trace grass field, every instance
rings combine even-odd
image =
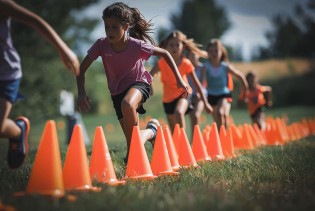
[[[202,165],[200,169],[181,170],[179,177],[169,177],[159,178],[151,182],[129,182],[124,186],[112,187],[101,184],[94,184],[103,188],[100,193],[73,193],[78,198],[74,201],[68,201],[67,197],[58,200],[46,198],[38,195],[33,195],[22,197],[14,197],[13,192],[24,191],[27,184],[43,128],[45,122],[32,122],[31,143],[30,152],[25,164],[17,170],[10,170],[6,165],[7,142],[3,140],[0,146],[0,198],[4,204],[9,205],[18,210],[191,210],[195,209],[202,210],[315,210],[315,137],[313,136],[282,146],[264,147],[249,151],[242,151],[240,156],[234,159],[220,162],[210,162]],[[83,115],[83,119],[89,136],[92,142],[95,128],[98,124],[104,126],[105,134],[118,179],[126,174],[122,164],[125,151],[125,145],[121,131],[114,116]],[[314,117],[315,107],[293,107],[282,109],[271,109],[267,111],[267,115],[278,116],[287,115],[291,122],[300,120],[304,117]],[[63,119],[56,119],[60,144],[62,162],[64,161],[67,149],[65,137],[66,133],[63,124]],[[237,125],[249,121],[247,110],[235,110],[231,111]],[[212,121],[212,117],[206,117],[201,128]],[[152,148],[146,145],[149,158],[151,156]],[[91,152],[91,146],[87,146],[88,157]]]

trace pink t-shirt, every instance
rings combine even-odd
[[[98,39],[88,51],[88,55],[91,59],[95,60],[101,55],[108,83],[108,88],[112,96],[113,95],[118,95],[124,91],[136,82],[151,83],[153,79],[149,72],[147,72],[144,66],[144,62],[149,59],[153,52],[154,46],[137,39],[130,37],[128,39],[128,44],[127,48],[123,51],[118,53],[113,50],[107,38]]]

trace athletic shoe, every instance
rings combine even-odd
[[[151,144],[154,149],[155,140],[158,126],[160,126],[159,121],[156,119],[151,119],[147,124],[146,130],[147,129],[151,129],[153,132],[153,136],[148,140]]]
[[[30,128],[30,124],[29,120],[25,117],[18,117],[15,121],[15,123],[19,126],[21,130],[21,136],[15,139],[9,139],[9,147],[8,151],[7,160],[9,167],[13,169],[20,167],[24,161],[28,152],[28,139]]]

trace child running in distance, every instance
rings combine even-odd
[[[200,125],[202,112],[204,108],[204,104],[201,98],[201,95],[198,93],[197,88],[194,84],[193,80],[189,76],[188,78],[188,82],[192,89],[191,102],[191,103],[193,107],[191,111],[189,112],[191,124],[191,133],[193,136],[194,126],[196,125]],[[203,64],[200,61],[200,56],[192,51],[188,51],[187,53],[187,57],[191,62],[193,65],[195,69],[194,70],[199,81],[200,81],[202,90],[205,96],[207,96],[207,91],[203,84],[201,80]]]
[[[80,72],[77,78],[78,98],[78,107],[80,111],[88,111],[90,107],[90,101],[85,90],[85,73],[94,60],[101,56],[103,63],[109,89],[113,103],[114,108],[127,142],[127,153],[124,162],[127,164],[133,128],[139,124],[139,118],[137,112],[144,115],[145,111],[143,105],[149,97],[151,91],[150,87],[153,77],[145,70],[144,61],[149,59],[151,55],[163,57],[171,70],[170,74],[172,74],[181,96],[188,97],[188,86],[182,78],[173,59],[167,51],[161,48],[154,46],[154,40],[149,35],[151,24],[145,20],[139,10],[131,7],[121,2],[117,2],[112,4],[104,9],[102,18],[104,22],[106,37],[97,40],[88,51],[87,55],[83,60],[80,67]],[[153,145],[159,123],[157,119],[153,119],[148,122],[146,129],[140,131],[143,144],[148,140]],[[151,44],[145,42],[148,40]]]
[[[230,73],[238,79],[241,83],[242,90],[239,99],[244,100],[248,85],[246,80],[243,74],[229,63],[227,52],[220,40],[216,39],[211,39],[207,46],[208,60],[204,64],[202,80],[206,79],[207,83],[208,101],[213,108],[213,116],[218,128],[223,124],[227,129],[229,121],[229,115],[231,107],[230,99],[232,96],[231,92],[228,86],[228,73]]]
[[[269,86],[263,86],[259,84],[257,77],[253,72],[249,72],[246,76],[249,88],[246,98],[250,116],[253,123],[256,123],[259,128],[263,130],[265,129],[265,116],[264,109],[265,111],[265,106],[271,106],[272,104],[271,98],[272,96],[272,88]]]
[[[18,117],[15,121],[9,118],[13,104],[17,101],[20,81],[22,77],[22,70],[19,56],[15,48],[14,48],[11,36],[11,19],[22,23],[32,28],[42,37],[54,46],[59,53],[62,61],[68,70],[77,75],[79,71],[79,62],[76,56],[48,23],[36,14],[21,6],[11,0],[0,0],[0,81],[0,138],[9,138],[9,148],[7,158],[8,164],[10,168],[18,168],[24,161],[28,151],[28,138],[30,127],[29,120],[25,117]]]
[[[165,58],[161,58],[153,68],[150,72],[153,76],[160,71],[161,73],[161,80],[163,84],[163,102],[164,110],[167,116],[168,121],[172,132],[177,122],[181,127],[186,128],[185,119],[185,114],[189,111],[190,99],[183,98],[181,93],[178,91],[176,79],[172,73],[171,75],[172,70],[170,68],[167,64],[167,60]],[[191,39],[187,39],[186,35],[179,31],[175,31],[168,35],[166,39],[161,42],[160,46],[166,49],[170,53],[174,60],[178,68],[181,75],[186,83],[188,83],[187,79],[187,75],[191,78],[196,87],[199,94],[200,94],[201,98],[204,103],[205,109],[207,113],[212,113],[212,108],[207,101],[202,89],[201,85],[195,73],[193,64],[183,54],[184,50],[187,49],[191,51],[200,56],[206,57],[206,52],[199,49],[197,44]]]

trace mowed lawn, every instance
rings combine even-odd
[[[217,162],[210,162],[201,164],[201,168],[181,170],[179,177],[161,177],[151,182],[127,182],[125,186],[114,187],[94,183],[95,186],[102,187],[101,192],[94,193],[88,192],[81,193],[73,192],[60,199],[52,199],[37,195],[18,197],[13,196],[14,192],[25,191],[45,123],[45,121],[33,121],[30,137],[30,153],[22,167],[16,170],[10,170],[6,163],[7,141],[1,139],[0,150],[0,198],[3,204],[17,210],[194,210],[315,210],[315,137],[311,136],[282,146],[266,146],[247,151],[239,151],[240,156],[233,159]],[[125,176],[125,169],[122,162],[126,149],[124,137],[117,121],[114,115],[90,115],[84,114],[83,119],[91,145],[87,145],[87,153],[90,158],[95,128],[99,125],[103,126],[104,132],[118,179]],[[276,117],[287,116],[290,122],[299,121],[304,117],[313,119],[315,115],[315,107],[291,107],[278,109],[269,109],[266,114]],[[62,162],[64,162],[67,151],[66,136],[66,122],[62,117],[56,120]],[[249,122],[248,111],[233,109],[232,114],[236,125]],[[212,122],[212,117],[204,115],[201,129]],[[161,119],[162,123],[165,118],[163,113],[159,112],[151,116]],[[145,144],[149,159],[151,158],[152,150],[151,145]],[[186,130],[189,138],[190,136],[189,123]]]

